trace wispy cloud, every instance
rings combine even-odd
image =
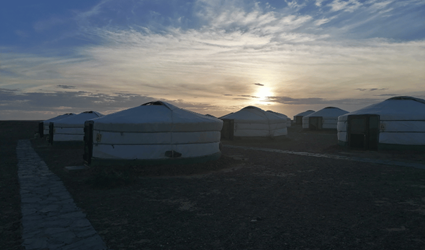
[[[255,83],[249,86],[244,83],[259,80],[277,95],[290,91],[296,96],[304,95],[306,98],[325,97],[331,93],[346,98],[362,98],[362,94],[356,95],[349,89],[355,88],[364,89],[376,88],[367,83],[372,82],[381,89],[390,88],[395,92],[406,93],[405,86],[398,84],[409,79],[413,88],[418,88],[423,82],[422,67],[425,55],[422,49],[424,42],[392,43],[385,40],[369,40],[353,43],[325,41],[315,44],[289,44],[273,42],[248,32],[244,33],[236,32],[226,35],[211,31],[183,31],[173,30],[166,34],[158,34],[150,32],[133,30],[117,32],[104,30],[98,34],[105,40],[102,45],[81,48],[78,53],[83,56],[69,59],[40,57],[16,54],[3,62],[2,67],[17,75],[2,80],[3,87],[12,86],[18,79],[23,90],[46,92],[58,86],[73,86],[80,90],[94,93],[98,89],[103,89],[108,94],[114,93],[125,87],[126,91],[138,94],[148,93],[152,98],[185,99],[196,103],[197,99],[207,100],[215,106],[223,105],[227,101],[219,97],[240,93],[245,99],[236,99],[244,102],[239,105],[256,104],[255,95]],[[288,103],[275,101],[272,103]]]
[[[19,91],[18,89],[12,89],[4,88],[0,88],[0,92],[9,93],[11,93]]]
[[[340,10],[348,12],[352,12],[358,9],[362,4],[356,0],[333,0],[333,2],[328,5],[330,6],[332,11],[340,11]]]
[[[58,88],[67,89],[75,89],[76,87],[75,86],[67,85],[57,85]]]
[[[379,91],[386,90],[389,88],[368,88],[370,89],[362,88],[358,88],[355,90],[362,91]]]
[[[372,1],[367,2],[367,4],[370,4],[370,9],[373,10],[379,11],[386,8],[395,1],[394,0],[382,1],[370,0]]]
[[[80,22],[87,22],[89,18],[91,18],[100,15],[102,12],[102,7],[103,7],[108,3],[112,2],[112,0],[102,0],[97,4],[93,6],[93,7],[88,10],[84,11],[76,11],[75,19]]]
[[[254,5],[247,11],[247,6],[245,6],[239,1],[235,1],[240,4],[235,4],[231,1],[210,1],[200,0],[198,3],[199,7],[198,17],[206,23],[208,23],[208,29],[228,30],[228,31],[237,29],[238,30],[264,36],[264,35],[273,34],[284,32],[289,32],[299,27],[309,21],[312,17],[308,15],[294,15],[287,12],[268,11],[261,9],[258,5]],[[291,7],[294,2],[288,2]]]
[[[297,11],[301,9],[306,6],[306,2],[303,2],[295,0],[285,0],[286,4],[287,2],[288,7]]]
[[[34,24],[34,27],[35,31],[40,32],[42,32],[52,28],[53,27],[60,25],[65,21],[57,17],[52,17],[46,20],[39,21]]]
[[[331,17],[333,18],[325,18],[319,19],[314,21],[314,23],[316,26],[320,26],[329,22],[336,17]]]
[[[88,110],[92,110],[107,114],[121,110],[137,106],[150,101],[158,100],[151,97],[137,94],[121,93],[108,94],[102,93],[94,93],[82,91],[75,92],[65,91],[46,93],[33,92],[29,93],[17,93],[16,90],[6,89],[0,89],[0,117],[14,110],[36,111],[37,115],[44,114],[37,119],[45,119],[54,114],[60,114],[64,112],[73,112],[78,113]],[[179,99],[167,99],[161,98],[160,100],[169,102],[182,108],[188,109],[200,113],[204,113],[212,110],[221,111],[221,113],[227,112],[225,110],[207,103],[189,102]]]
[[[387,97],[392,96],[399,96],[399,94],[382,94],[378,95],[375,96],[382,96],[384,97],[389,96]]]
[[[323,5],[321,4],[326,0],[315,0],[315,5],[319,7]]]

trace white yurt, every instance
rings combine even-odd
[[[287,127],[291,127],[291,119],[285,115],[281,113],[275,112],[271,110],[267,110],[267,112],[269,112],[273,114],[283,118],[287,120],[287,124],[286,122]]]
[[[77,115],[73,115],[66,118],[55,121],[49,123],[49,142],[57,144],[58,143],[70,143],[75,142],[82,143],[84,136],[84,125],[85,121],[103,116],[103,115],[97,112],[93,111],[86,111]]]
[[[67,113],[60,115],[47,120],[43,121],[39,123],[39,133],[40,137],[43,137],[45,135],[47,136],[49,133],[49,123],[52,122],[60,120],[71,116],[72,115],[76,115],[73,113]]]
[[[311,110],[307,110],[307,111],[302,112],[294,116],[294,124],[301,125],[302,125],[302,118],[305,116],[315,112],[316,111]]]
[[[327,107],[320,110],[305,116],[302,119],[302,128],[305,129],[317,130],[328,129],[337,129],[337,127],[338,117],[344,114],[348,113],[349,112],[335,107]]]
[[[87,121],[85,125],[85,151],[84,158],[86,163],[93,165],[116,164],[120,165],[139,163],[144,164],[185,163],[205,161],[218,159],[221,155],[220,146],[220,133],[223,122],[218,119],[179,108],[166,102],[156,101],[118,112],[96,119]]]
[[[348,113],[343,115],[338,118],[338,140],[340,145],[345,145],[350,147],[377,150],[378,149],[416,149],[425,150],[425,100],[407,96],[400,96],[387,99],[382,102],[371,105],[353,112]]]
[[[219,118],[224,121],[222,134],[223,138],[229,139],[238,138],[276,138],[288,135],[287,134],[287,119],[253,106],[248,106],[237,112],[235,112]]]

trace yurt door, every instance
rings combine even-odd
[[[51,122],[49,124],[49,133],[48,142],[51,144],[53,144],[54,136],[54,124],[55,123]]]
[[[295,124],[302,125],[302,118],[304,117],[300,116],[295,116]]]
[[[378,150],[379,134],[379,125],[380,119],[378,115],[349,115],[348,118],[348,125],[347,129],[348,141],[350,147],[354,148],[358,148],[374,150]]]
[[[309,117],[309,129],[314,130],[318,130],[322,129],[322,125],[323,117]]]
[[[93,152],[93,126],[94,122],[92,121],[86,121],[84,125],[84,152],[83,157],[85,164],[89,165],[91,162],[91,160]]]
[[[44,135],[44,122],[39,122],[38,127],[38,132],[41,139]]]
[[[221,133],[221,138],[224,139],[233,140],[234,132],[234,120],[232,119],[223,119],[223,125]]]
[[[368,149],[373,150],[378,150],[379,137],[380,125],[380,116],[378,115],[368,115],[368,136],[367,141],[368,139]]]

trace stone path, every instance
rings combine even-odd
[[[27,250],[32,249],[61,249],[65,250],[80,249],[106,249],[104,242],[94,229],[84,214],[75,204],[72,198],[64,186],[59,177],[52,173],[34,150],[28,140],[19,140],[17,146],[18,168],[18,174],[20,187],[23,233],[23,244]]]
[[[355,157],[344,156],[328,154],[313,153],[305,152],[300,152],[287,150],[283,150],[266,148],[251,147],[239,146],[227,145],[223,145],[223,147],[234,148],[244,149],[251,150],[256,150],[268,152],[282,153],[289,154],[305,156],[324,158],[336,159],[341,160],[345,160],[361,162],[389,165],[407,167],[412,167],[416,168],[425,169],[425,164],[417,163],[411,163],[398,161],[388,160],[373,159],[369,158]]]

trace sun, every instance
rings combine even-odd
[[[270,90],[272,89],[263,86],[261,87],[259,87],[257,91],[254,95],[257,99],[257,103],[263,103],[261,104],[269,103],[270,101],[269,97],[275,96],[274,95],[274,93]]]

